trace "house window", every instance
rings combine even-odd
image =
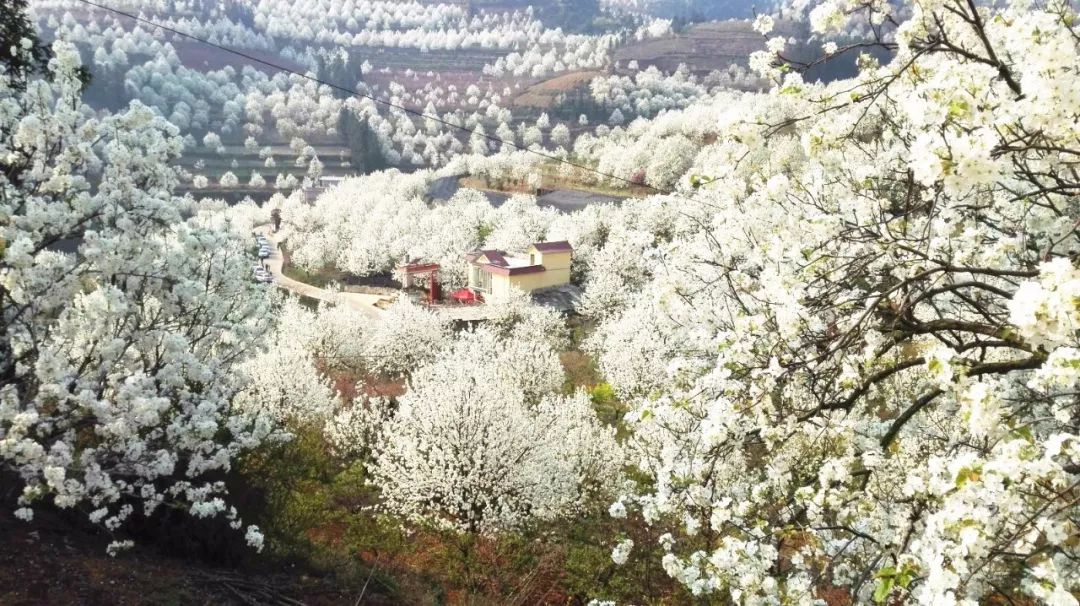
[[[535,259],[535,254],[530,252],[529,257],[529,261],[530,265],[534,265],[536,264]]]

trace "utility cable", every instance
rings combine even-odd
[[[229,48],[194,35],[131,13],[89,0],[77,0],[84,4],[125,17],[132,20],[217,49],[262,65],[321,84],[356,97],[367,99],[379,104],[405,112],[416,117],[435,122],[468,133],[472,136],[480,134],[463,126],[455,124],[441,118],[375,97],[350,88],[338,85],[241,51]],[[671,195],[673,192],[597,170],[588,166],[573,162],[560,157],[484,133],[480,135],[490,141],[504,145],[607,178],[638,187],[644,187],[660,194]]]

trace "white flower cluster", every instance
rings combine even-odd
[[[541,78],[563,71],[601,68],[607,65],[611,58],[611,52],[620,38],[612,33],[599,36],[570,35],[561,40],[554,39],[550,36],[541,37],[542,41],[559,43],[552,46],[545,52],[537,45],[530,46],[523,52],[513,52],[484,67],[484,73],[496,77],[507,75]],[[564,52],[560,53],[559,48],[565,48]]]
[[[612,429],[600,426],[587,396],[581,393],[571,397],[554,395],[561,386],[562,370],[555,352],[524,329],[504,338],[486,328],[461,334],[435,362],[415,372],[396,412],[375,441],[374,481],[382,491],[387,509],[407,519],[471,533],[488,533],[525,527],[535,520],[551,520],[576,513],[595,493],[603,494],[617,478],[622,462]]]
[[[13,87],[9,75],[0,74],[0,132],[11,133],[0,142],[0,353],[0,464],[14,470],[24,483],[17,516],[30,521],[34,503],[50,499],[59,508],[85,507],[91,520],[115,531],[139,507],[149,516],[163,503],[190,505],[195,516],[225,512],[224,483],[207,481],[207,474],[227,471],[237,454],[276,436],[276,428],[263,416],[237,413],[231,402],[246,387],[234,371],[260,337],[266,322],[266,299],[248,278],[251,260],[226,221],[187,215],[188,202],[170,194],[179,179],[173,164],[182,146],[175,128],[139,102],[119,114],[98,117],[80,102],[79,53],[69,44],[57,42],[49,68],[51,78],[30,81],[23,92]],[[110,554],[128,545],[120,541],[110,546]],[[74,250],[55,247],[63,241],[71,242]]]
[[[706,185],[628,205],[605,218],[603,243],[589,251],[585,309],[600,322],[588,343],[608,381],[631,403],[629,456],[652,480],[647,487],[624,491],[609,514],[639,518],[664,535],[663,568],[692,592],[738,603],[812,604],[822,578],[857,602],[972,604],[996,600],[1075,604],[1080,581],[1076,541],[1080,480],[1075,389],[1080,380],[1080,279],[1073,165],[1080,148],[1080,45],[1072,33],[1076,9],[1013,3],[993,7],[917,2],[901,15],[881,3],[829,1],[807,7],[813,29],[828,33],[865,17],[884,29],[899,49],[886,63],[863,58],[856,78],[823,86],[788,73],[770,94],[722,95],[597,137],[579,136],[574,152],[619,177],[647,174],[664,142],[669,183]],[[629,557],[622,543],[611,554],[616,561]]]
[[[626,563],[628,559],[634,544],[633,540],[627,539],[618,543],[613,550],[611,556],[612,561],[617,565],[622,565]]]
[[[440,281],[447,288],[462,286],[466,280],[464,255],[474,249],[492,248],[515,252],[524,251],[531,243],[549,240],[569,239],[575,247],[575,259],[582,259],[582,269],[588,256],[586,239],[578,236],[593,228],[607,210],[601,208],[571,215],[538,206],[533,196],[514,195],[496,209],[480,191],[461,189],[446,202],[429,205],[421,198],[441,175],[454,174],[461,166],[450,166],[439,172],[419,171],[406,175],[393,171],[372,174],[347,180],[322,194],[313,205],[294,204],[286,215],[293,231],[293,261],[303,268],[318,268],[329,265],[357,275],[391,271],[405,258],[417,258],[441,264]],[[535,158],[528,165],[508,168],[524,157],[520,154],[486,158],[470,168],[476,174],[529,170]]]
[[[654,66],[648,68],[640,71],[631,76],[599,76],[590,81],[590,90],[594,99],[604,107],[613,111],[618,109],[624,116],[627,114],[650,117],[672,108],[685,108],[708,94],[707,87],[700,83],[688,70],[680,68],[667,77]]]
[[[1052,348],[1069,343],[1075,343],[1080,329],[1080,273],[1067,258],[1060,257],[1039,266],[1039,280],[1026,282],[1019,286],[1010,303],[1010,321],[1018,330],[1021,336],[1034,345]]]

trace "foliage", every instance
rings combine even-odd
[[[377,492],[366,483],[363,463],[333,457],[318,427],[297,425],[296,438],[286,443],[264,446],[246,455],[238,465],[238,492],[247,492],[249,508],[266,533],[267,553],[284,561],[300,560],[335,575],[339,582],[360,586],[371,574],[383,593],[395,594],[412,588],[399,586],[385,574],[371,567],[372,562],[364,559],[367,554],[408,552],[408,539],[397,526],[365,513],[365,509],[377,502]]]
[[[10,0],[0,18],[0,63],[9,79],[8,86],[17,89],[24,89],[28,78],[39,72],[44,72],[51,53],[49,48],[41,43],[32,24],[26,15],[27,0]]]

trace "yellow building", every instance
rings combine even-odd
[[[468,288],[487,296],[505,296],[513,288],[528,292],[569,284],[573,249],[567,241],[537,243],[530,245],[524,256],[512,256],[503,251],[495,250],[479,250],[465,256],[469,264]]]

